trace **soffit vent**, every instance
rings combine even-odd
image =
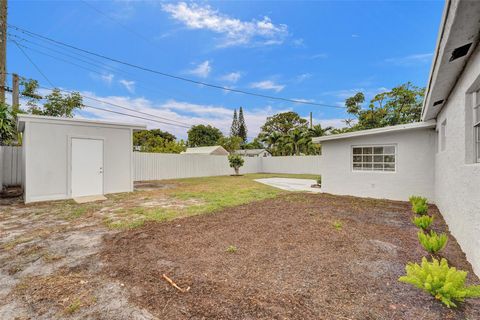
[[[473,43],[468,43],[468,44],[458,47],[457,48],[453,50],[452,54],[449,60],[451,62],[466,55],[468,52],[472,44]]]
[[[435,101],[433,104],[433,106],[436,106],[441,104],[445,101],[443,99],[441,100]]]

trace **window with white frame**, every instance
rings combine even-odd
[[[474,133],[475,153],[475,158],[476,162],[480,162],[480,91],[478,91],[473,94],[473,119]]]
[[[384,146],[356,146],[352,147],[352,169],[355,171],[379,171],[394,172],[396,169],[396,145],[386,145]]]

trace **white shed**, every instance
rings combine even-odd
[[[180,154],[189,154],[210,155],[229,155],[229,152],[226,150],[221,146],[206,146],[202,147],[195,147],[187,148],[186,151],[185,151]]]
[[[25,203],[41,201],[67,199],[78,197],[133,191],[133,174],[132,135],[134,130],[145,130],[145,126],[89,120],[28,115],[18,115],[18,128],[23,134],[23,171],[24,199]]]

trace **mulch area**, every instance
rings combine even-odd
[[[480,319],[480,300],[469,300],[456,310],[450,310],[427,294],[397,280],[404,272],[404,265],[409,261],[419,262],[425,254],[417,239],[417,229],[409,222],[412,215],[409,203],[319,194],[292,194],[286,196],[229,208],[217,213],[181,219],[163,223],[150,223],[140,228],[122,232],[106,238],[102,256],[105,264],[104,271],[106,275],[124,284],[132,302],[162,319],[430,319]],[[443,254],[453,266],[469,271],[469,283],[479,283],[455,240],[452,236]],[[449,232],[437,209],[433,205],[429,211],[435,215],[434,230]],[[189,292],[183,293],[172,287],[162,278],[162,274],[169,276],[182,288],[190,287]],[[236,252],[227,252],[228,246],[236,246]],[[334,222],[341,222],[342,228],[333,227]]]

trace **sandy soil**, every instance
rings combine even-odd
[[[417,240],[416,229],[411,223],[410,205],[404,202],[384,201],[325,195],[295,194],[231,208],[212,214],[176,220],[164,223],[150,223],[140,228],[115,234],[107,234],[101,254],[104,265],[103,274],[113,280],[124,284],[132,303],[161,319],[478,319],[480,314],[480,300],[470,300],[457,310],[447,309],[432,297],[396,280],[404,273],[404,265],[409,261],[420,261],[424,253]],[[451,237],[443,254],[454,266],[470,271],[469,282],[479,284],[456,241]],[[436,208],[431,209],[436,218],[434,230],[449,232]],[[182,293],[162,279],[162,274],[166,274],[182,288],[191,287],[188,292]]]

